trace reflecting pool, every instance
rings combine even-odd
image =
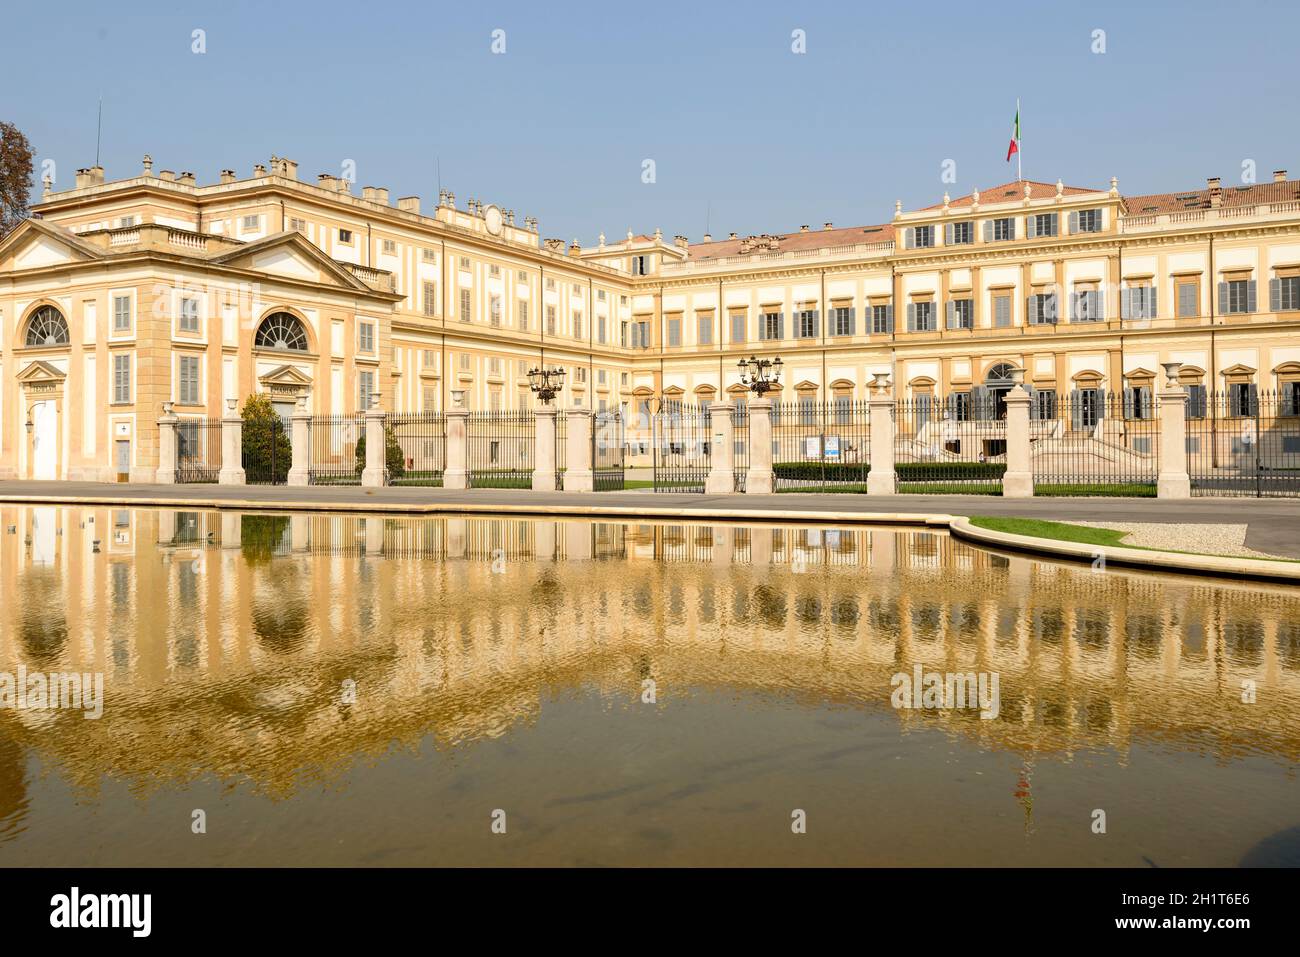
[[[0,865],[98,865],[1170,865],[1300,864],[1300,590],[1066,566],[981,551],[931,531],[451,518],[406,518],[12,506],[0,509],[0,701]],[[19,707],[17,683],[69,675],[102,677],[102,715],[31,693]],[[932,675],[996,681],[992,708],[899,697]]]

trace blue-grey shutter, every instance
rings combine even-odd
[[[893,333],[895,328],[894,323],[894,307],[892,303],[885,307],[886,311],[886,323],[888,333]]]
[[[950,299],[945,303],[946,325],[948,329],[954,329],[956,326],[956,310],[955,301]]]
[[[1057,323],[1059,319],[1059,291],[1047,294],[1046,302],[1048,321],[1053,324]]]
[[[1283,389],[1281,394],[1280,415],[1285,416],[1293,416],[1297,414],[1296,405],[1296,387],[1291,384],[1287,384],[1292,387]]]
[[[1146,294],[1147,302],[1144,317],[1150,319],[1154,319],[1158,317],[1158,287],[1153,283],[1147,290]]]
[[[856,307],[850,307],[849,311],[848,334],[851,335],[856,335]]]
[[[1016,217],[1010,217],[1008,220],[1008,240],[1015,240],[1017,232],[1017,221]]]
[[[1281,280],[1276,278],[1269,281],[1269,291],[1270,311],[1275,313],[1281,311]]]
[[[1123,391],[1123,414],[1125,419],[1131,419],[1136,417],[1136,389],[1127,386]]]
[[[906,249],[914,248],[914,230],[911,226],[904,229],[904,245]]]
[[[1071,424],[1071,429],[1077,431],[1082,429],[1083,425],[1082,390],[1076,389],[1070,392]]]
[[[1243,414],[1250,416],[1257,415],[1258,409],[1258,388],[1255,384],[1248,385],[1248,407]]]
[[[1120,316],[1121,320],[1137,318],[1134,314],[1132,303],[1132,290],[1128,288],[1121,289],[1121,311]]]
[[[1207,391],[1205,386],[1200,384],[1192,384],[1188,389],[1187,416],[1191,418],[1205,418],[1207,401]]]
[[[1256,281],[1252,279],[1247,282],[1247,312],[1253,314],[1257,312],[1257,285]]]
[[[1103,320],[1106,318],[1105,309],[1105,298],[1101,290],[1094,290],[1091,294],[1093,307],[1090,311],[1091,316],[1098,320]]]
[[[1054,236],[1059,235],[1059,214],[1055,213],[1051,213],[1049,216],[1049,235]]]
[[[987,219],[983,221],[982,228],[983,242],[988,243],[993,242],[993,220]]]
[[[812,336],[816,337],[820,336],[820,310],[812,310],[812,316],[813,320],[812,327]]]
[[[916,303],[907,303],[907,332],[913,332],[916,330]]]
[[[777,332],[776,338],[780,340],[784,340],[784,311],[778,313]]]
[[[1038,419],[1042,418],[1041,411],[1037,397],[1037,391],[1032,384],[1027,383],[1023,383],[1022,387],[1030,397],[1029,414],[1030,419]],[[992,402],[990,402],[991,410],[990,417],[994,417],[995,410]]]
[[[1227,282],[1220,282],[1218,285],[1219,314],[1227,314],[1228,310],[1228,289],[1229,287]]]
[[[1027,215],[1025,218],[1025,223],[1026,237],[1031,239],[1036,237],[1036,226],[1035,217],[1031,215]]]
[[[993,405],[991,392],[987,386],[977,385],[972,388],[971,397],[971,403],[972,409],[971,418],[975,420],[988,420],[993,418]]]
[[[1079,230],[1079,215],[1078,211],[1073,211],[1069,213],[1068,224],[1069,234],[1077,234]]]

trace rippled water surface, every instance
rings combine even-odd
[[[1300,591],[1063,566],[985,553],[929,531],[255,515],[176,511],[5,507],[0,510],[0,673],[103,673],[103,717],[87,721],[80,711],[0,707],[0,865],[569,864],[1209,865],[1300,864]],[[998,716],[984,720],[976,709],[895,709],[892,677],[922,671],[998,675]],[[792,833],[795,811],[806,816],[806,833]],[[192,833],[196,810],[206,818],[206,834]]]

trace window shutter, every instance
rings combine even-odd
[[[1091,293],[1091,297],[1093,301],[1093,309],[1091,310],[1093,317],[1098,320],[1105,320],[1105,299],[1101,290],[1096,290]]]
[[[944,226],[944,242],[945,246],[953,244],[953,239],[954,229],[953,224],[949,223]]]
[[[1035,218],[1032,216],[1026,216],[1025,220],[1026,238],[1035,238],[1036,234],[1035,229]]]
[[[1220,282],[1218,285],[1219,314],[1226,314],[1228,310],[1228,289],[1229,287],[1227,282]]]
[[[894,331],[894,307],[892,303],[885,307],[886,317],[886,323],[887,331],[891,333]]]
[[[1146,297],[1147,297],[1146,309],[1144,313],[1144,318],[1155,319],[1158,315],[1158,309],[1157,302],[1158,288],[1153,284],[1147,291]]]
[[[1250,384],[1247,389],[1248,408],[1246,409],[1244,415],[1254,416],[1258,414],[1258,388],[1255,384]]]
[[[784,313],[780,312],[776,315],[778,316],[777,327],[777,333],[776,337],[779,341],[784,339]]]
[[[1071,429],[1077,431],[1082,429],[1083,418],[1082,413],[1082,390],[1075,389],[1070,392]]]
[[[1121,289],[1121,312],[1120,317],[1122,320],[1136,318],[1132,305],[1132,290],[1127,288]]]
[[[1131,419],[1135,417],[1135,389],[1127,387],[1123,389],[1123,411],[1125,419]]]
[[[1008,240],[1015,240],[1017,232],[1017,219],[1011,216],[1008,220]]]
[[[956,327],[956,306],[955,301],[950,300],[945,303],[946,313],[946,324],[948,329],[952,329]]]
[[[1189,387],[1188,410],[1188,416],[1192,418],[1201,418],[1205,417],[1207,401],[1207,393],[1205,385],[1195,384]]]
[[[820,310],[812,310],[812,336],[817,338],[820,334]]]
[[[982,230],[983,242],[988,243],[993,241],[993,220],[984,220],[982,224]]]
[[[1059,309],[1058,306],[1058,299],[1059,293],[1053,292],[1046,295],[1046,311],[1048,322],[1055,324],[1058,320]]]
[[[850,307],[849,311],[848,328],[848,335],[856,335],[856,307]]]
[[[1059,232],[1058,213],[1051,213],[1048,220],[1049,230],[1048,235],[1053,236],[1057,236]]]
[[[913,332],[916,330],[916,303],[907,303],[907,332]]]
[[[1068,226],[1070,234],[1076,234],[1079,230],[1079,215],[1078,211],[1073,211],[1069,213]]]
[[[975,420],[984,420],[992,418],[989,390],[986,386],[977,385],[972,387],[970,398],[971,404],[970,419]]]
[[[1247,282],[1247,312],[1252,314],[1257,312],[1257,285],[1256,281],[1252,279]]]
[[[1281,280],[1276,278],[1269,281],[1269,289],[1270,311],[1277,312],[1281,310]]]
[[[904,229],[904,242],[905,248],[909,249],[914,248],[914,230],[911,226]]]

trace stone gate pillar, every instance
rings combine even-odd
[[[774,491],[772,448],[771,399],[761,398],[750,403],[748,407],[749,415],[749,445],[750,459],[746,477],[745,494],[768,494]]]
[[[593,448],[593,412],[585,407],[567,410],[566,443],[566,459],[563,477],[563,490],[568,491],[594,491]]]
[[[246,472],[242,464],[242,418],[237,411],[238,399],[227,399],[226,404],[226,411],[221,421],[221,448],[222,452],[221,465],[218,475],[218,483],[224,485],[246,485]]]
[[[714,402],[709,405],[712,439],[710,469],[705,486],[705,493],[712,495],[729,495],[735,491],[734,468],[734,424],[732,419],[733,405],[723,402]]]
[[[1188,392],[1178,379],[1181,362],[1164,362],[1163,366],[1167,379],[1158,396],[1159,434],[1159,459],[1157,485],[1158,498],[1189,499],[1191,494],[1187,455],[1187,433],[1186,410]]]
[[[177,425],[178,419],[173,410],[173,402],[163,402],[163,415],[158,419],[159,435],[159,460],[154,479],[157,484],[175,484],[177,465]]]
[[[871,387],[872,393],[868,403],[869,415],[869,467],[867,479],[867,490],[869,495],[892,495],[896,493],[894,400],[887,373],[876,373]]]
[[[1011,372],[1013,386],[1005,397],[1007,414],[1006,421],[1006,470],[1003,477],[1003,497],[1032,497],[1034,493],[1030,448],[1030,405],[1032,400],[1023,386],[1024,369],[1016,369]]]

